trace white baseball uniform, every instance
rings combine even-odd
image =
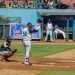
[[[27,27],[26,27],[22,30],[22,34],[23,44],[26,50],[26,53],[25,60],[24,64],[29,64],[29,58],[31,51],[30,53],[31,47],[31,33],[37,32],[40,28],[41,27],[37,27],[33,29],[31,29]]]
[[[22,32],[23,44],[26,50],[25,62],[23,63],[28,64],[29,64],[29,59],[31,46],[31,32],[30,34],[29,29],[30,28],[26,27],[22,30]]]
[[[38,30],[42,27],[40,25],[36,25],[34,28],[34,29]]]
[[[53,41],[53,33],[52,35],[53,31],[53,27],[52,23],[48,23],[46,29],[46,36],[45,41],[47,41],[48,37],[49,34],[50,36],[50,41]]]
[[[57,25],[56,26],[54,31],[56,39],[57,37],[58,32],[59,33],[63,35],[64,39],[66,38],[65,32],[59,29]]]

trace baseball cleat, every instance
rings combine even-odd
[[[26,62],[23,63],[23,64],[31,66],[29,65],[32,65],[32,63]]]

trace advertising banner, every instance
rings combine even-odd
[[[22,24],[10,24],[10,37],[13,39],[22,39],[22,30],[24,25]],[[33,40],[34,39],[40,39],[41,37],[41,28],[39,31],[31,34]],[[34,24],[33,27],[35,26]]]

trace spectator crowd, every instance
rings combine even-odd
[[[70,6],[66,4],[65,5],[62,1],[61,3],[61,0],[0,0],[0,8],[34,8],[45,9],[54,8],[61,9],[65,9],[70,8]]]

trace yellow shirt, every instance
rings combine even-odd
[[[7,5],[6,8],[12,8],[12,6]]]

